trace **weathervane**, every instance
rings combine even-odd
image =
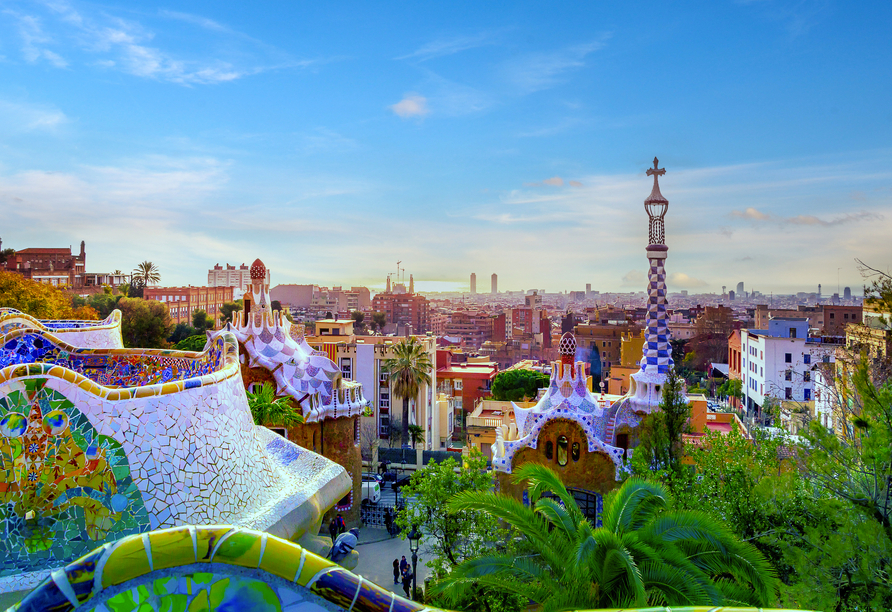
[[[658,160],[655,156],[654,161],[654,167],[647,170],[645,175],[654,177],[654,183],[652,191],[649,197],[645,200],[644,205],[649,217],[649,244],[657,244],[661,245],[665,244],[664,216],[668,207],[668,200],[662,196],[659,188],[658,177],[665,175],[666,169],[658,167]]]

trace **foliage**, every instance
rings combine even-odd
[[[362,325],[364,321],[365,317],[364,313],[358,310],[354,310],[351,314],[352,320],[358,325]]]
[[[207,342],[207,336],[204,334],[197,334],[199,335],[194,335],[181,340],[175,345],[175,350],[200,352],[204,350]]]
[[[125,347],[132,348],[168,348],[167,340],[174,328],[167,305],[157,300],[144,300],[140,298],[121,298],[117,303],[118,308],[122,313],[122,336]]]
[[[243,309],[243,300],[240,299],[232,302],[225,302],[220,308],[220,323],[225,326],[225,324],[233,320],[233,313]]]
[[[401,537],[405,536],[415,524],[425,535],[423,544],[426,548],[424,557],[430,559],[426,564],[438,576],[445,575],[462,562],[485,553],[489,547],[489,540],[499,533],[498,519],[484,511],[465,509],[449,512],[445,511],[446,504],[454,496],[461,493],[482,494],[492,488],[491,476],[486,472],[486,458],[475,449],[460,468],[457,460],[451,457],[440,463],[431,462],[413,474],[410,483],[401,489],[406,498],[414,500],[398,513],[396,523],[402,528]]]
[[[107,318],[111,312],[117,308],[117,302],[124,296],[120,295],[116,296],[109,291],[104,291],[101,293],[93,294],[86,300],[86,304],[96,310],[101,319]]]
[[[131,280],[128,287],[125,290],[124,286],[119,287],[119,288],[124,296],[132,298],[143,298],[146,285],[145,279],[131,275]]]
[[[418,443],[424,441],[424,429],[420,426],[416,424],[410,424],[408,428],[410,437],[413,447]]]
[[[189,338],[204,332],[191,326],[186,323],[181,322],[177,323],[171,334],[167,339],[170,344],[177,344]]]
[[[143,261],[133,270],[132,279],[139,279],[140,283],[143,287],[156,284],[160,281],[160,275],[157,267],[151,261]]]
[[[743,399],[742,384],[742,380],[738,379],[729,379],[721,384],[717,390],[717,394],[721,397]]]
[[[423,385],[431,385],[431,373],[433,366],[431,359],[424,346],[416,337],[411,336],[396,344],[393,349],[394,357],[385,360],[382,365],[382,370],[389,374],[393,396],[403,399],[402,426],[402,439],[404,443],[409,441],[409,399],[417,397]]]
[[[12,248],[8,248],[0,250],[0,264],[4,264],[16,255],[16,250]]]
[[[663,386],[660,410],[648,415],[643,420],[639,434],[640,443],[633,455],[633,471],[640,475],[652,470],[665,469],[675,472],[680,471],[684,448],[682,434],[688,431],[691,414],[690,407],[683,393],[683,381],[673,369],[669,373]]]
[[[694,336],[690,341],[691,349],[696,355],[693,368],[702,371],[706,370],[710,362],[723,363],[727,361],[729,341],[729,337],[735,328],[735,323],[732,310],[728,307],[722,306],[706,307],[704,311],[694,322]]]
[[[13,308],[39,319],[73,319],[94,320],[98,318],[96,310],[88,306],[82,305],[74,306],[71,296],[63,291],[52,286],[28,279],[14,272],[0,271],[0,307],[6,307]]]
[[[370,325],[372,331],[383,331],[386,324],[386,313],[382,312],[373,312],[372,315],[372,319]]]
[[[776,579],[768,562],[751,544],[739,541],[724,525],[702,512],[670,509],[673,501],[664,487],[635,478],[629,479],[604,502],[603,527],[595,528],[584,516],[556,473],[542,465],[527,463],[514,473],[515,482],[528,481],[531,507],[505,495],[487,492],[467,492],[454,497],[447,506],[448,511],[482,510],[523,532],[532,555],[495,552],[465,561],[435,586],[437,591],[455,600],[472,584],[505,588],[506,584],[540,606],[544,612],[559,610],[682,605],[770,605],[775,599]]]
[[[305,422],[302,415],[294,406],[290,398],[286,397],[276,397],[276,391],[275,386],[269,383],[263,383],[259,389],[252,393],[247,393],[248,404],[256,424],[267,426],[275,426],[288,427]]]
[[[501,372],[496,375],[491,386],[492,399],[502,401],[525,401],[536,398],[539,388],[547,387],[549,383],[549,377],[541,372],[525,369],[516,369]]]
[[[194,311],[192,317],[192,326],[196,331],[198,333],[208,330],[212,330],[214,327],[214,320],[208,316],[206,311],[199,309]]]

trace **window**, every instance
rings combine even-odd
[[[567,438],[563,435],[558,438],[557,443],[557,459],[558,465],[562,466],[566,466],[568,462],[568,447],[569,443]]]
[[[547,441],[545,447],[545,451],[546,459],[550,460],[552,459],[554,454],[553,449],[553,445],[552,441]]]
[[[829,316],[830,319],[834,319],[836,314],[831,312]]]
[[[804,389],[804,401],[811,401],[811,390],[809,389]]]
[[[790,353],[785,353],[785,363],[792,363],[792,354]]]
[[[580,446],[579,442],[573,442],[571,449],[571,455],[574,462],[578,461],[580,457]]]
[[[789,327],[789,337],[792,338],[797,338],[797,331],[795,327],[791,327],[790,329]]]
[[[379,398],[379,408],[384,409],[388,409],[389,411],[390,405],[390,395],[389,390],[381,390]]]
[[[463,389],[463,381],[460,379],[456,379],[454,382],[454,389],[459,391]]]
[[[791,370],[787,370],[786,372],[785,370],[785,380],[788,381],[792,381],[792,372]]]
[[[790,387],[786,387],[785,390],[785,399],[787,400],[791,400],[793,399],[792,388]]]
[[[828,355],[823,355],[822,358],[822,362],[825,363],[829,363],[830,361],[830,356]]]
[[[805,371],[803,374],[803,381],[808,382],[812,381],[811,380],[811,372],[809,371]]]
[[[389,374],[386,372],[382,371],[379,375],[379,384],[385,385],[388,384],[389,380]]]
[[[352,380],[352,358],[340,358],[340,368],[342,372],[344,380]]]
[[[807,365],[811,363],[811,355],[809,354],[804,354],[803,357],[803,363]]]
[[[849,315],[847,314],[848,313],[844,314],[844,319],[847,320],[849,319]]]
[[[390,431],[390,426],[389,415],[383,413],[380,417],[379,436],[385,437],[389,435]]]

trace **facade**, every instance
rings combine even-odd
[[[493,273],[491,279],[491,293],[493,294],[497,294],[498,292],[498,279],[497,274]]]
[[[436,354],[437,378],[437,391],[451,397],[460,398],[463,411],[468,414],[474,410],[478,401],[490,396],[492,382],[499,370],[498,364],[483,358],[465,361],[458,361],[453,353],[447,350],[438,350]]]
[[[487,312],[477,311],[458,310],[453,312],[448,323],[446,323],[443,335],[462,338],[465,346],[478,349],[486,342],[493,338],[493,318]]]
[[[244,263],[237,267],[227,263],[224,267],[217,263],[208,273],[208,287],[231,287],[238,290],[239,295],[249,288],[251,284],[250,268]],[[269,273],[267,270],[266,284],[270,284]]]
[[[81,241],[79,254],[72,253],[71,248],[29,248],[18,251],[5,262],[5,270],[20,274],[26,278],[39,282],[55,286],[79,289],[86,286],[85,260],[85,242]]]
[[[145,287],[144,292],[144,299],[161,301],[167,305],[172,319],[175,324],[183,323],[191,324],[193,314],[199,310],[204,310],[212,321],[218,322],[219,314],[224,303],[233,301],[233,287],[197,287],[190,286],[186,287]]]
[[[405,330],[402,335],[422,334],[430,331],[430,304],[427,298],[419,294],[398,291],[403,285],[396,284],[392,292],[377,294],[372,301],[372,310],[385,313],[387,324],[394,324],[399,331]]]
[[[476,286],[476,275],[475,273],[471,273],[470,278],[470,292],[471,294],[475,294],[477,293]]]
[[[809,321],[805,318],[791,318],[777,317],[770,320],[768,330],[746,329],[740,331],[740,365],[735,367],[734,372],[739,371],[742,382],[745,406],[748,412],[759,411],[764,407],[767,398],[772,398],[778,402],[791,401],[807,403],[815,400],[815,368],[822,363],[832,363],[835,359],[835,350],[839,345],[816,341],[808,336]]]

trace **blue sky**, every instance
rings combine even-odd
[[[339,3],[158,3],[0,2],[0,235],[6,248],[87,244],[90,271],[129,270],[145,258],[158,264],[165,284],[204,284],[209,266],[264,259],[277,282],[381,286],[398,259],[422,288],[466,286],[471,271],[483,280],[498,272],[501,288],[583,289],[585,282],[602,291],[644,289],[646,222],[642,204],[652,185],[643,173],[656,154],[668,171],[661,184],[667,199],[670,288],[716,292],[741,280],[765,292],[813,290],[816,284],[862,286],[854,257],[881,268],[892,268],[892,79],[890,75],[892,2],[758,1],[701,3]]]

